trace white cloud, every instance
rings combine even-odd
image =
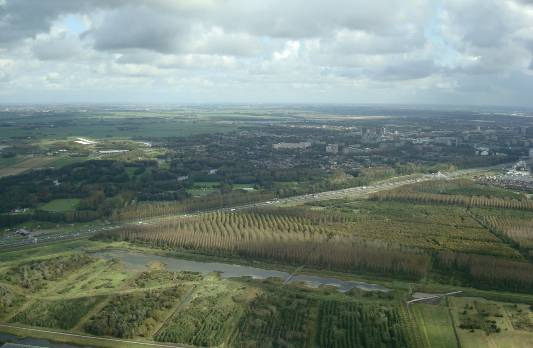
[[[293,40],[286,42],[284,49],[279,51],[275,51],[273,54],[273,59],[276,61],[280,61],[289,59],[297,57],[299,52],[300,47],[300,43],[297,41],[291,41]]]
[[[318,0],[265,1],[255,0],[78,0],[53,0],[36,2],[31,0],[0,0],[0,83],[11,85],[0,100],[24,99],[40,90],[62,90],[62,100],[110,98],[115,95],[136,97],[140,94],[153,101],[164,100],[187,101],[187,98],[211,100],[301,101],[307,97],[325,101],[360,102],[371,101],[392,102],[396,100],[416,102],[421,98],[447,102],[473,100],[509,103],[525,103],[524,88],[533,84],[533,3],[529,0],[378,0],[370,2],[361,0],[337,0],[325,2]]]

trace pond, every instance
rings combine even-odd
[[[226,263],[194,261],[157,255],[140,253],[123,250],[112,250],[108,251],[97,252],[92,255],[107,259],[115,258],[121,261],[127,269],[140,271],[145,270],[148,264],[152,262],[160,262],[166,265],[167,270],[176,272],[181,271],[197,272],[205,275],[214,272],[218,272],[222,278],[251,277],[257,279],[280,278],[290,283],[302,282],[311,287],[318,287],[324,285],[335,286],[340,292],[345,292],[355,288],[367,291],[377,291],[386,292],[391,290],[383,286],[362,282],[348,281],[330,277],[326,277],[307,275],[296,275],[292,276],[286,272]]]

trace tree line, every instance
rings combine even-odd
[[[154,247],[191,250],[213,255],[234,256],[255,259],[261,259],[298,265],[303,265],[347,271],[359,271],[383,274],[392,274],[414,279],[425,276],[429,265],[429,257],[419,253],[399,250],[394,248],[380,247],[359,241],[342,232],[343,228],[342,224],[321,224],[311,219],[300,216],[286,216],[259,212],[241,213],[222,213],[218,212],[185,219],[167,220],[156,224],[128,226],[115,231],[105,231],[95,237],[99,239],[123,240],[147,244]]]
[[[476,196],[453,195],[429,193],[413,192],[400,188],[392,190],[379,192],[371,194],[370,199],[381,201],[386,201],[390,200],[395,201],[404,201],[412,203],[435,204],[460,205],[467,207],[516,209],[533,211],[533,200],[521,199],[523,200],[513,199],[507,199],[494,197]]]
[[[533,291],[533,265],[527,262],[517,261],[482,255],[468,254],[449,252],[441,252],[436,255],[435,267],[446,271],[462,273],[465,278],[474,286],[482,288],[491,289],[509,290],[519,292],[529,292]]]

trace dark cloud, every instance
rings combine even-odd
[[[421,79],[443,71],[443,69],[436,66],[432,60],[424,59],[406,60],[400,61],[377,65],[372,67],[346,67],[338,69],[329,69],[322,72],[324,72],[349,78],[364,78],[379,81],[405,81]]]
[[[406,29],[388,36],[382,36],[362,31],[358,31],[342,30],[336,33],[332,40],[323,40],[323,43],[326,48],[330,49],[336,54],[342,55],[361,54],[391,54],[409,52],[413,50],[424,46],[426,40],[422,32]]]
[[[77,36],[64,33],[62,33],[54,37],[49,37],[38,39],[35,42],[32,47],[32,51],[37,58],[41,60],[64,60],[77,58],[81,55],[83,50],[80,42]]]
[[[527,5],[533,6],[533,0],[516,0],[517,2]]]
[[[86,34],[94,40],[94,47],[99,50],[117,50],[141,48],[162,52],[169,52],[177,50],[185,33],[188,29],[189,24],[186,18],[182,18],[170,13],[166,13],[144,6],[137,7],[127,7],[114,10],[106,15],[100,26]]]
[[[101,8],[111,8],[119,6],[127,0],[48,0],[44,1],[36,0],[5,0],[5,3],[0,8],[0,45],[3,43],[9,43],[23,39],[33,37],[38,34],[48,31],[53,21],[63,14],[76,13],[85,13],[94,11]]]
[[[227,0],[227,1],[200,3],[195,6],[171,6],[172,2],[157,1],[140,6],[138,2],[133,5],[118,9],[106,15],[100,27],[96,28],[92,35],[95,41],[95,48],[103,50],[141,48],[163,52],[179,51],[187,48],[198,53],[241,55],[247,55],[258,51],[259,41],[266,37],[274,39],[306,39],[330,36],[342,29],[363,31],[381,43],[365,43],[367,50],[384,51],[406,41],[419,41],[424,37],[418,29],[426,19],[429,6],[423,1],[414,1],[410,4],[397,0],[377,0],[370,2],[358,0],[337,0],[326,3],[317,0],[271,1],[263,1],[251,0],[247,1]],[[190,42],[198,39],[198,32],[193,29],[199,26],[208,32],[219,28],[223,34],[205,38],[209,42],[197,45]],[[387,36],[394,39],[387,42]]]
[[[449,25],[448,30],[457,36],[461,41],[463,45],[471,45],[479,47],[497,47],[503,43],[516,24],[508,15],[505,2],[500,0],[465,1],[461,0],[450,0],[445,3],[444,7],[447,13],[449,21]]]
[[[374,79],[387,81],[420,79],[438,73],[441,69],[436,66],[432,60],[426,59],[416,59],[397,63],[393,63],[377,70],[372,76]]]

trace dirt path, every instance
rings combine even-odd
[[[446,305],[448,308],[448,314],[450,318],[453,330],[458,348],[462,348],[460,339],[457,329],[454,317],[450,305],[449,300],[450,299],[446,298]]]
[[[193,285],[187,292],[172,310],[168,311],[168,313],[166,317],[161,322],[156,325],[150,334],[149,337],[156,337],[156,336],[162,328],[167,322],[171,318],[179,311],[190,302],[192,295],[196,289],[198,285]]]
[[[107,297],[103,299],[98,303],[82,317],[78,323],[70,330],[75,331],[82,331],[82,329],[86,322],[94,315],[101,311],[109,302],[111,298],[111,296],[107,296]]]
[[[107,294],[103,294],[100,296],[107,296],[92,308],[87,314],[83,316],[80,320],[74,327],[72,330],[80,331],[85,324],[91,317],[99,312],[106,306],[114,295],[118,294],[125,289],[124,288],[128,286],[130,282],[125,282],[122,286],[117,289],[112,289],[116,292],[111,292]],[[84,293],[79,297],[83,297],[92,296]],[[103,271],[97,273],[99,275],[103,273]],[[97,295],[92,295],[93,296],[99,296]]]

